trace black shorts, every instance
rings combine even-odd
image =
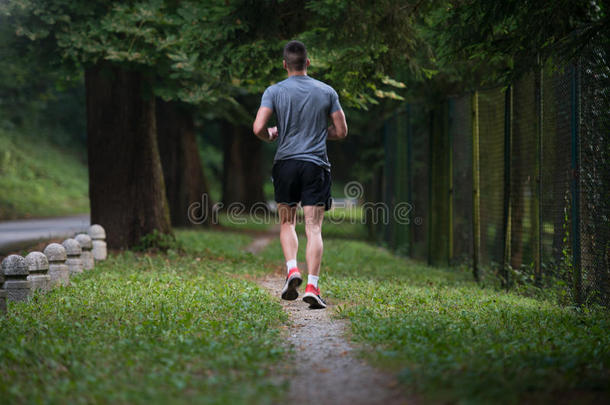
[[[322,167],[308,161],[294,160],[279,160],[274,163],[272,171],[272,179],[274,186],[276,202],[292,205],[297,205],[300,201],[302,206],[315,205],[325,206],[325,210],[331,209],[332,201],[330,193],[331,187],[331,179],[330,172]]]

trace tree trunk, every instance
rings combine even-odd
[[[112,248],[129,248],[139,243],[141,237],[156,230],[161,233],[171,233],[164,183],[156,137],[155,101],[147,74],[133,70],[127,70],[108,63],[101,63],[87,69],[85,73],[89,172],[89,192],[92,223],[100,223],[106,229],[108,246]]]
[[[158,141],[166,189],[166,194],[169,205],[171,223],[175,226],[188,226],[196,224],[209,224],[211,220],[211,202],[196,140],[193,117],[192,112],[185,106],[177,102],[167,102],[157,99],[157,107],[156,112]]]
[[[230,204],[241,203],[245,209],[249,209],[255,204],[264,203],[263,182],[266,176],[262,171],[262,142],[253,135],[250,128],[243,126],[236,126],[226,122],[223,124],[224,142],[224,163],[223,186],[223,202],[226,209]]]

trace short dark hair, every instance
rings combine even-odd
[[[284,48],[283,55],[285,61],[288,67],[292,71],[300,71],[305,70],[306,66],[307,56],[307,51],[305,45],[299,41],[294,40],[287,43]]]

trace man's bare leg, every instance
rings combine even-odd
[[[278,211],[280,219],[280,240],[286,262],[292,260],[296,260],[298,249],[298,238],[295,230],[296,216],[296,206],[290,206],[286,204],[278,204]]]
[[[308,274],[314,276],[319,276],[320,267],[323,251],[323,243],[321,229],[324,216],[324,206],[305,206],[304,209],[305,223],[305,227],[307,239],[306,256]]]
[[[306,256],[308,271],[308,276],[307,285],[303,300],[309,304],[311,309],[322,309],[326,308],[326,304],[320,296],[320,291],[318,287],[318,279],[320,270],[320,266],[323,252],[323,243],[321,230],[324,213],[324,206],[304,206],[305,222],[305,226],[307,238]]]
[[[280,240],[286,261],[288,271],[285,283],[282,289],[281,295],[282,299],[291,300],[295,300],[298,296],[298,292],[297,288],[301,285],[302,279],[296,261],[298,249],[298,238],[295,230],[296,216],[296,206],[290,206],[286,204],[278,204],[278,211],[280,218]]]

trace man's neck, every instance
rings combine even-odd
[[[297,76],[307,76],[307,71],[305,70],[301,70],[303,71],[287,71],[288,75],[288,77]]]

